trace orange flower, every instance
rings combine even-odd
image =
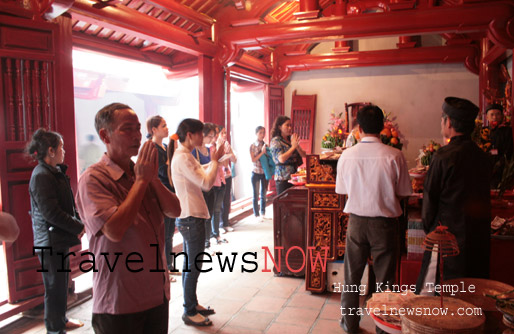
[[[176,134],[171,135],[170,138],[171,139],[176,141],[180,139],[179,138],[178,134],[174,133]]]
[[[385,136],[389,138],[391,137],[391,132],[388,128],[384,128],[380,133],[380,134]]]

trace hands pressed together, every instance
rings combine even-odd
[[[137,161],[134,167],[134,171],[136,180],[141,180],[145,182],[150,182],[157,177],[158,167],[158,153],[154,143],[151,141],[146,141],[143,145],[139,153]]]
[[[216,145],[212,145],[211,147],[212,155],[212,159],[218,162],[225,153],[225,142],[227,141],[223,140],[220,136],[220,138],[218,138]]]
[[[291,146],[296,149],[298,146],[299,148],[299,139],[298,134],[294,133],[291,136]]]

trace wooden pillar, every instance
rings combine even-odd
[[[198,56],[198,65],[199,87],[199,119],[204,122],[208,122],[211,121],[212,112],[211,107],[211,96],[212,90],[210,84],[211,84],[212,70],[212,59],[208,57],[204,56]]]
[[[217,58],[212,60],[211,92],[211,122],[220,125],[224,125],[228,131],[230,128],[230,119],[226,112],[226,104],[228,105],[231,101],[225,97],[225,71]]]
[[[224,76],[224,70],[218,60],[203,56],[199,56],[198,61],[199,89],[199,119],[204,122],[211,122],[220,125],[228,126],[225,121],[225,99]]]
[[[225,125],[227,132],[227,141],[231,142],[231,83],[230,70],[227,70],[226,73],[225,79],[226,91],[225,100],[226,102],[225,107],[226,125]]]
[[[56,71],[57,77],[55,81],[56,88],[59,93],[59,102],[56,106],[56,112],[57,116],[55,122],[57,131],[61,133],[64,139],[66,154],[71,160],[66,159],[65,162],[68,166],[68,174],[70,177],[70,183],[75,193],[78,182],[78,176],[79,176],[75,121],[74,104],[73,79],[73,73],[72,52],[73,48],[72,37],[72,22],[71,15],[67,13],[53,20],[59,25],[58,33],[56,41],[58,53],[60,54],[60,61],[56,62]]]

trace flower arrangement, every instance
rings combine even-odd
[[[347,133],[345,132],[346,128],[346,121],[342,116],[343,112],[336,115],[334,111],[330,112],[329,128],[324,136],[323,136],[321,145],[323,149],[324,148],[332,149],[337,148],[342,148],[344,145]]]
[[[392,122],[396,119],[395,118],[391,118],[390,113],[384,113],[384,129],[380,132],[380,137],[383,143],[401,150],[403,146],[403,143],[401,143],[399,130],[397,125]]]
[[[430,140],[429,144],[425,146],[424,144],[421,150],[420,148],[420,154],[418,157],[419,163],[423,166],[429,166],[435,153],[441,146],[442,145],[438,143],[433,140]]]
[[[478,119],[475,122],[475,127],[473,132],[471,136],[473,141],[485,152],[489,152],[491,149],[492,144],[490,136],[490,131],[488,128],[484,127],[482,121]]]

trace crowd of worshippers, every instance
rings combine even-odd
[[[95,116],[95,128],[106,149],[100,160],[87,168],[80,177],[76,197],[72,192],[64,161],[64,142],[61,134],[43,129],[36,130],[26,150],[39,164],[34,168],[29,184],[35,248],[48,270],[42,273],[45,290],[45,323],[48,333],[59,333],[83,325],[80,321],[66,318],[68,273],[62,270],[62,254],[81,242],[82,234],[87,233],[90,251],[96,255],[97,272],[93,273],[93,310],[92,323],[95,333],[167,333],[170,285],[175,279],[171,274],[178,273],[172,253],[174,232],[177,228],[183,238],[184,263],[182,277],[184,308],[182,319],[186,325],[211,326],[214,310],[199,303],[196,289],[202,265],[195,261],[198,255],[210,250],[212,242],[221,245],[228,242],[220,233],[232,231],[228,219],[232,173],[230,166],[238,160],[226,138],[226,128],[194,119],[183,119],[166,146],[162,141],[170,135],[165,120],[158,115],[147,119],[148,140],[142,144],[141,124],[134,110],[125,104],[113,103],[102,108]],[[444,280],[462,277],[488,277],[489,261],[490,186],[494,183],[493,165],[504,157],[512,157],[512,130],[503,124],[503,111],[500,105],[493,105],[485,109],[492,139],[491,156],[485,153],[470,139],[479,109],[471,101],[448,96],[442,104],[441,134],[449,143],[437,151],[431,163],[424,185],[422,216],[425,232],[430,233],[440,224],[445,225],[456,237],[461,253],[444,261]],[[377,283],[393,285],[399,250],[398,218],[402,212],[399,201],[413,193],[403,152],[380,142],[380,133],[384,126],[384,114],[378,106],[368,105],[358,111],[357,118],[360,143],[343,151],[337,166],[336,193],[348,196],[344,210],[349,216],[344,263],[344,285],[359,285],[368,256],[372,256]],[[270,146],[264,144],[265,127],[256,128],[256,141],[249,147],[252,163],[253,211],[256,218],[264,217],[268,180],[275,178],[277,194],[292,186],[289,181],[307,154],[300,146],[298,135],[293,133],[289,116],[278,116],[272,128]],[[427,284],[438,283],[437,258],[425,252],[416,290],[423,295]],[[112,267],[117,254],[139,253],[142,258],[155,258],[156,247],[158,266],[169,270],[154,271],[155,263],[142,263],[140,271],[134,272],[127,266]],[[360,316],[348,314],[342,317],[340,325],[349,333],[358,332]],[[1,226],[2,238],[12,242],[18,235],[13,217],[2,216],[1,222],[10,223],[8,232]],[[341,293],[341,308],[359,307],[358,291]]]
[[[216,312],[199,304],[196,291],[202,262],[192,265],[198,255],[209,248],[211,239],[218,244],[226,243],[219,231],[228,232],[234,230],[229,225],[230,192],[231,172],[230,164],[236,162],[236,157],[226,139],[226,129],[194,119],[184,119],[178,126],[176,134],[171,135],[168,146],[162,143],[169,134],[165,120],[158,115],[147,120],[148,140],[142,144],[141,124],[135,112],[126,104],[112,103],[101,109],[95,116],[95,128],[106,149],[99,161],[88,167],[80,176],[77,194],[73,195],[64,163],[64,142],[61,134],[43,129],[36,130],[26,150],[38,163],[32,174],[29,186],[34,237],[34,248],[46,270],[42,272],[45,289],[45,324],[48,333],[65,333],[66,329],[82,326],[81,321],[66,318],[67,292],[69,275],[62,267],[62,254],[68,254],[70,247],[80,244],[82,235],[87,232],[89,249],[95,256],[96,270],[93,274],[93,308],[92,325],[95,333],[167,333],[170,293],[169,284],[176,280],[172,275],[179,272],[172,257],[172,237],[176,227],[183,237],[183,251],[188,262],[181,274],[184,293],[183,323],[196,326],[208,326],[212,324],[208,316]],[[131,270],[130,266],[114,266],[117,254],[137,254],[141,258],[155,258],[157,248],[157,267],[169,270],[153,270],[156,264],[141,261],[139,270]],[[70,268],[67,256],[64,269]]]

